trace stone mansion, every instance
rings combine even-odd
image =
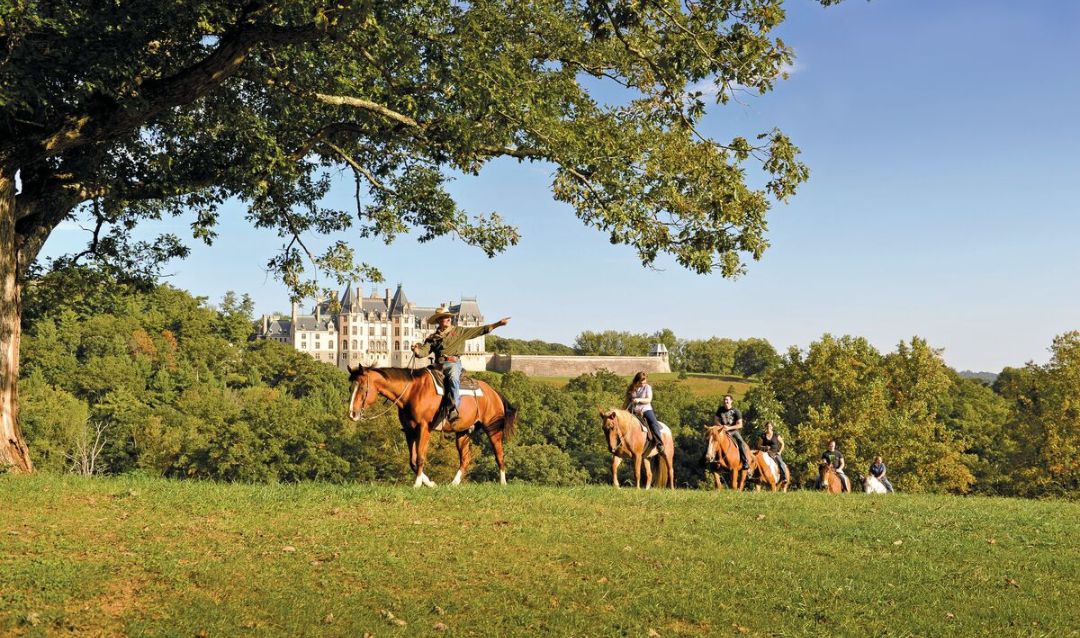
[[[328,300],[317,303],[310,315],[299,315],[297,303],[293,303],[290,318],[264,315],[257,337],[284,343],[321,361],[334,363],[341,368],[358,365],[388,367],[421,367],[428,364],[428,358],[413,360],[411,345],[424,340],[435,329],[425,321],[436,311],[435,307],[417,306],[408,300],[400,283],[392,297],[387,287],[381,297],[376,290],[369,296],[364,296],[361,286],[353,287],[350,283],[335,304]],[[456,314],[455,324],[463,326],[482,326],[484,319],[474,298],[463,297],[458,304],[446,304]],[[468,370],[484,370],[488,360],[484,336],[468,340],[462,364]]]
[[[377,291],[365,297],[360,286],[354,288],[350,283],[335,303],[330,300],[317,302],[311,315],[299,315],[297,303],[293,303],[290,318],[264,315],[257,337],[284,343],[321,361],[334,364],[343,369],[347,366],[402,367],[424,367],[429,363],[427,358],[414,360],[410,348],[414,343],[421,342],[435,330],[426,322],[437,308],[416,306],[408,300],[400,284],[392,296],[387,288],[381,297]],[[653,372],[670,372],[667,349],[661,344],[654,344],[648,356],[581,356],[494,354],[486,352],[485,337],[481,336],[468,341],[461,363],[466,370],[516,371],[535,376],[574,376],[603,369],[628,376],[642,370]],[[475,298],[464,297],[456,304],[444,304],[456,313],[454,324],[462,326],[480,326],[485,322]]]

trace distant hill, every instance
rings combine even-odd
[[[977,372],[968,370],[957,372],[962,378],[970,378],[982,380],[989,384],[993,384],[996,380],[999,374],[997,373],[983,371]]]

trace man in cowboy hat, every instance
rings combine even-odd
[[[435,332],[428,336],[423,343],[415,343],[411,349],[416,356],[421,358],[433,354],[437,365],[443,370],[446,395],[450,401],[445,400],[434,420],[436,431],[441,431],[444,423],[443,418],[449,408],[448,422],[452,423],[459,418],[458,409],[460,405],[460,380],[462,372],[461,357],[467,340],[489,333],[498,327],[506,325],[510,318],[506,317],[494,323],[482,326],[465,328],[452,326],[454,313],[445,306],[440,306],[427,322],[438,326]]]

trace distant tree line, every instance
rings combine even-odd
[[[394,414],[355,423],[345,418],[347,374],[282,344],[253,339],[252,303],[246,298],[228,294],[217,306],[166,285],[135,287],[90,269],[66,268],[32,280],[25,294],[21,423],[39,470],[55,472],[142,473],[167,477],[269,482],[306,480],[399,482],[409,480],[405,444]],[[789,445],[785,455],[798,485],[807,485],[826,440],[836,437],[853,476],[863,472],[875,453],[884,456],[896,487],[905,491],[1077,497],[1080,480],[1080,332],[1055,338],[1050,363],[1003,369],[993,385],[957,375],[928,343],[917,337],[884,354],[859,337],[825,335],[804,350],[790,349],[757,375],[760,380],[738,402],[746,417],[747,439],[753,441],[770,419]],[[519,374],[476,373],[498,387],[520,410],[519,434],[507,447],[511,479],[553,485],[607,482],[610,457],[600,433],[598,409],[621,405],[627,379],[604,371],[578,376],[561,389]],[[702,427],[710,423],[721,397],[696,397],[684,381],[654,382],[656,413],[676,434],[676,476],[681,487],[701,485]],[[457,469],[454,442],[438,438],[433,445],[430,475],[445,480]],[[632,342],[625,333],[582,333],[574,348],[628,348]],[[496,472],[485,441],[479,437],[473,480],[493,479]],[[757,339],[724,345],[734,366],[742,343],[744,353],[760,347]],[[674,340],[685,357],[698,344]]]
[[[767,340],[758,338],[736,339],[714,337],[707,339],[679,339],[669,328],[652,333],[635,333],[623,331],[583,331],[575,340],[573,347],[539,340],[522,340],[491,336],[486,337],[488,352],[533,355],[647,356],[655,344],[662,344],[667,348],[672,370],[685,372],[740,376],[750,378],[759,378],[780,363],[780,355]]]

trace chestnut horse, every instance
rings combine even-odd
[[[753,466],[757,475],[755,491],[761,490],[762,483],[769,486],[773,492],[780,491],[787,492],[791,477],[780,478],[780,470],[778,462],[769,456],[767,452],[759,450],[755,450],[751,454],[754,460]]]
[[[819,485],[828,493],[842,493],[851,491],[850,478],[846,481],[842,479],[840,475],[830,463],[822,459],[819,463]]]
[[[659,485],[675,489],[674,467],[673,463],[674,451],[673,438],[670,429],[661,422],[661,434],[665,452],[660,456],[653,440],[648,437],[639,419],[627,410],[612,408],[606,411],[600,410],[602,426],[612,457],[612,482],[615,487],[620,487],[617,472],[622,459],[629,458],[634,462],[635,487],[641,488],[641,472],[643,464],[646,476],[646,490],[652,485],[652,456],[659,456]]]
[[[706,450],[704,459],[706,466],[713,476],[716,488],[721,489],[723,485],[721,479],[720,470],[730,471],[730,484],[733,489],[741,491],[748,476],[755,471],[755,457],[751,454],[748,459],[751,469],[743,471],[737,444],[730,434],[725,431],[723,426],[707,426],[706,431]]]
[[[364,410],[375,403],[381,396],[390,400],[397,409],[399,419],[409,447],[410,465],[416,476],[413,487],[436,485],[424,472],[432,421],[443,399],[437,392],[435,385],[427,369],[392,368],[365,368],[361,366],[349,369],[352,391],[349,408],[349,416],[354,422],[364,418]],[[483,428],[492,444],[499,471],[500,483],[506,485],[506,479],[503,444],[512,434],[516,425],[516,410],[486,382],[478,381],[483,396],[462,396],[459,411],[460,417],[453,425],[445,423],[442,431],[455,433],[460,466],[451,484],[459,485],[471,461],[469,432],[478,425]]]

